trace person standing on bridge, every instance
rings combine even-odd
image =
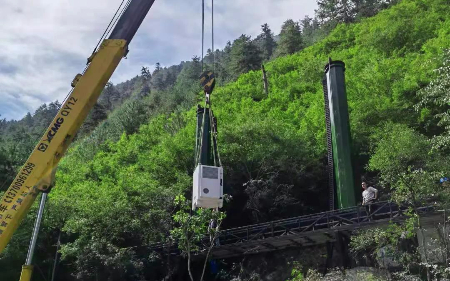
[[[369,185],[367,183],[363,181],[362,184],[363,191],[362,194],[363,200],[362,205],[366,206],[366,211],[370,217],[369,216],[370,221],[372,219],[371,214],[372,216],[372,211],[374,211],[372,205],[374,202],[378,197],[378,190],[371,186],[367,186]]]

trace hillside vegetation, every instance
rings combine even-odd
[[[235,80],[222,81],[212,95],[213,110],[218,119],[219,147],[225,173],[225,193],[232,195],[233,200],[225,206],[226,218],[222,226],[226,228],[327,210],[326,141],[322,85],[323,69],[329,58],[345,61],[347,92],[353,141],[355,173],[371,181],[380,191],[383,197],[405,202],[433,200],[444,206],[448,203],[448,190],[438,182],[450,169],[447,153],[450,148],[448,140],[449,122],[447,111],[449,107],[448,64],[450,58],[446,50],[450,45],[450,6],[448,0],[404,0],[397,4],[357,23],[340,23],[324,38],[294,54],[279,57],[265,64],[269,80],[269,96],[264,95],[261,70],[251,70]],[[72,147],[58,168],[56,186],[51,192],[35,261],[43,268],[50,268],[54,254],[54,246],[60,230],[63,234],[61,274],[69,280],[160,280],[167,274],[166,265],[147,248],[152,242],[167,241],[174,224],[172,217],[176,210],[173,199],[180,194],[190,197],[195,140],[196,102],[203,99],[197,86],[185,87],[183,83],[193,83],[199,63],[195,60],[177,75],[176,82],[165,91],[156,90],[125,102],[91,133]],[[0,259],[1,266],[23,263],[33,217],[29,216]],[[163,101],[165,94],[174,102],[169,105]],[[145,83],[145,76],[139,76],[140,82]]]

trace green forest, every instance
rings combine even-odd
[[[379,249],[388,249],[398,265],[392,275],[393,280],[445,280],[450,277],[449,236],[443,237],[440,246],[446,254],[444,261],[421,257],[420,246],[402,248],[402,240],[414,240],[421,228],[420,219],[415,212],[415,206],[429,203],[446,210],[450,203],[450,185],[439,180],[450,175],[450,35],[450,2],[446,0],[402,0],[397,2],[373,0],[319,0],[315,17],[285,21],[280,34],[275,36],[266,23],[261,26],[261,34],[255,38],[243,34],[220,50],[208,51],[204,59],[205,68],[217,70],[217,85],[211,97],[214,113],[218,120],[219,149],[224,169],[224,192],[233,198],[224,204],[221,229],[328,211],[328,188],[326,130],[322,80],[327,59],[344,60],[352,142],[352,152],[356,187],[364,179],[379,190],[381,199],[411,206],[408,221],[381,229],[355,232],[350,243],[355,260],[365,258],[372,267],[380,267]],[[187,212],[179,198],[191,198],[195,142],[197,104],[203,104],[204,97],[198,78],[201,72],[201,58],[194,56],[192,60],[169,67],[161,67],[159,62],[154,72],[143,66],[135,78],[117,85],[108,84],[58,167],[55,186],[50,193],[36,250],[33,281],[50,280],[58,238],[61,243],[57,280],[189,280],[187,269],[174,263],[187,263],[183,258],[170,262],[165,257],[151,250],[152,243],[173,241],[180,238],[177,229],[183,222],[182,214]],[[19,121],[0,120],[0,191],[5,191],[62,104],[57,101],[42,106]],[[21,267],[25,260],[37,207],[37,202],[0,257],[0,280],[19,280]],[[312,273],[317,269],[299,260],[288,266],[290,277],[283,279],[266,279],[261,272],[248,272],[239,267],[241,260],[219,261],[219,273],[206,272],[206,280],[323,280]],[[193,263],[194,280],[200,280],[203,263]],[[262,63],[267,71],[269,89],[265,94],[261,68]],[[209,223],[206,218],[197,229],[206,229]]]

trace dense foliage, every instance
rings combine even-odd
[[[212,96],[213,108],[219,122],[219,148],[225,172],[225,191],[234,198],[225,208],[227,215],[222,227],[230,227],[327,210],[326,161],[324,104],[321,83],[323,68],[329,57],[346,62],[347,92],[353,141],[356,174],[377,182],[382,195],[393,194],[396,200],[414,203],[432,198],[444,203],[449,201],[438,180],[449,168],[445,160],[448,149],[448,79],[448,64],[444,49],[450,45],[450,7],[447,0],[404,0],[398,4],[358,23],[352,23],[356,18],[333,18],[339,25],[323,38],[323,30],[313,31],[318,24],[317,19],[306,19],[298,23],[287,21],[284,26],[294,34],[282,34],[275,51],[269,27],[263,25],[263,34],[254,41],[245,34],[218,52],[215,60],[220,79],[219,84]],[[173,201],[179,195],[190,197],[195,139],[196,103],[201,97],[196,82],[200,61],[196,56],[192,61],[183,63],[181,67],[159,68],[152,73],[145,69],[129,89],[130,97],[108,115],[106,122],[92,122],[92,128],[85,128],[86,138],[80,138],[59,165],[56,188],[51,192],[38,251],[45,254],[36,260],[39,267],[50,268],[57,234],[62,231],[62,261],[60,274],[68,280],[157,280],[168,274],[167,264],[149,249],[151,242],[166,241],[176,225],[172,217],[179,211]],[[17,270],[26,249],[22,247],[32,219],[30,215],[0,260],[0,266],[17,264]],[[264,95],[260,63],[272,55],[293,53],[266,63],[269,83],[269,96]],[[100,98],[98,111],[116,103],[115,96],[125,84],[107,87],[108,98]],[[0,168],[15,170],[17,163],[9,166],[0,163]],[[207,65],[212,63],[211,52],[205,60]],[[8,156],[8,152],[0,152],[0,160]]]

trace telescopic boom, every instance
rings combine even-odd
[[[128,46],[139,27],[153,4],[155,0],[129,0],[124,11],[118,20],[108,39],[105,39],[88,60],[88,65],[83,74],[78,74],[72,83],[73,89],[56,116],[22,168],[0,201],[0,253],[5,248],[20,223],[29,210],[40,191],[47,191],[51,185],[45,181],[53,171],[71,143],[81,125],[97,100],[103,89],[121,60],[128,53]]]

